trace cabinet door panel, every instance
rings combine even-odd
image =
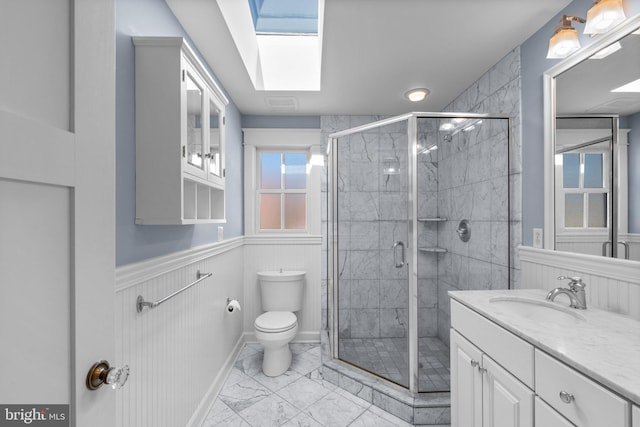
[[[452,427],[482,427],[482,378],[478,366],[482,359],[482,354],[480,350],[451,328],[451,342],[450,346],[451,360],[451,405]]]
[[[533,404],[534,392],[527,387],[487,356],[483,355],[482,365],[485,370],[483,381],[483,427],[533,427]]]
[[[573,427],[575,426],[538,397],[535,397],[535,427]]]

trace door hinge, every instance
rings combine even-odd
[[[182,157],[186,157],[186,147],[184,144],[182,147]]]
[[[182,73],[182,82],[185,82],[185,71],[183,68]]]
[[[222,175],[224,177],[226,177],[226,168],[223,168]]]
[[[222,120],[223,125],[226,124],[226,117],[224,116],[223,115]]]

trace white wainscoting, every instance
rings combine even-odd
[[[321,276],[322,236],[293,236],[289,237],[247,236],[245,240],[245,266],[244,270],[245,298],[245,304],[243,308],[244,320],[244,330],[247,341],[255,341],[254,330],[254,321],[263,312],[261,306],[259,285],[257,275],[257,271],[281,270],[301,270],[306,272],[306,279],[303,308],[300,312],[296,313],[298,319],[299,331],[296,341],[310,341],[319,342],[321,325]]]
[[[590,255],[579,254],[526,247],[518,247],[521,264],[521,288],[535,288],[552,289],[566,284],[557,280],[557,276],[581,276],[587,285],[586,291],[588,307],[594,307],[630,316],[640,321],[640,263],[636,262]]]
[[[116,316],[116,346],[117,364],[128,364],[132,370],[126,386],[117,392],[117,425],[125,427],[151,427],[200,426],[232,366],[243,341],[243,314],[228,314],[225,308],[227,296],[244,302],[244,254],[243,237],[121,267],[116,272],[115,308]],[[214,275],[153,309],[145,308],[141,314],[136,312],[136,299],[140,294],[148,301],[158,300],[194,281],[198,270],[204,273],[211,271]]]

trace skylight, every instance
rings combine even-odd
[[[310,34],[318,34],[318,0],[248,0],[254,26],[256,33]]]
[[[219,6],[250,78],[256,90],[265,91],[319,91],[321,78],[322,30],[324,0],[220,0],[216,0]]]

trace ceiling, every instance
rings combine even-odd
[[[326,115],[335,114],[376,115],[393,115],[413,111],[440,111],[510,51],[526,40],[568,4],[569,0],[325,0],[321,90],[317,92],[257,91],[253,86],[215,0],[166,0],[172,10],[239,109],[244,114]],[[402,95],[413,87],[426,87],[432,92],[423,102],[411,103]],[[273,108],[282,98],[294,100],[297,107],[294,112]]]
[[[640,36],[637,32],[628,35],[620,41],[621,49],[601,59],[588,59],[563,73],[556,78],[556,109],[558,114],[566,115],[573,114],[618,114],[622,116],[634,114],[640,111],[640,93],[626,92],[612,92],[612,90],[640,78]]]

